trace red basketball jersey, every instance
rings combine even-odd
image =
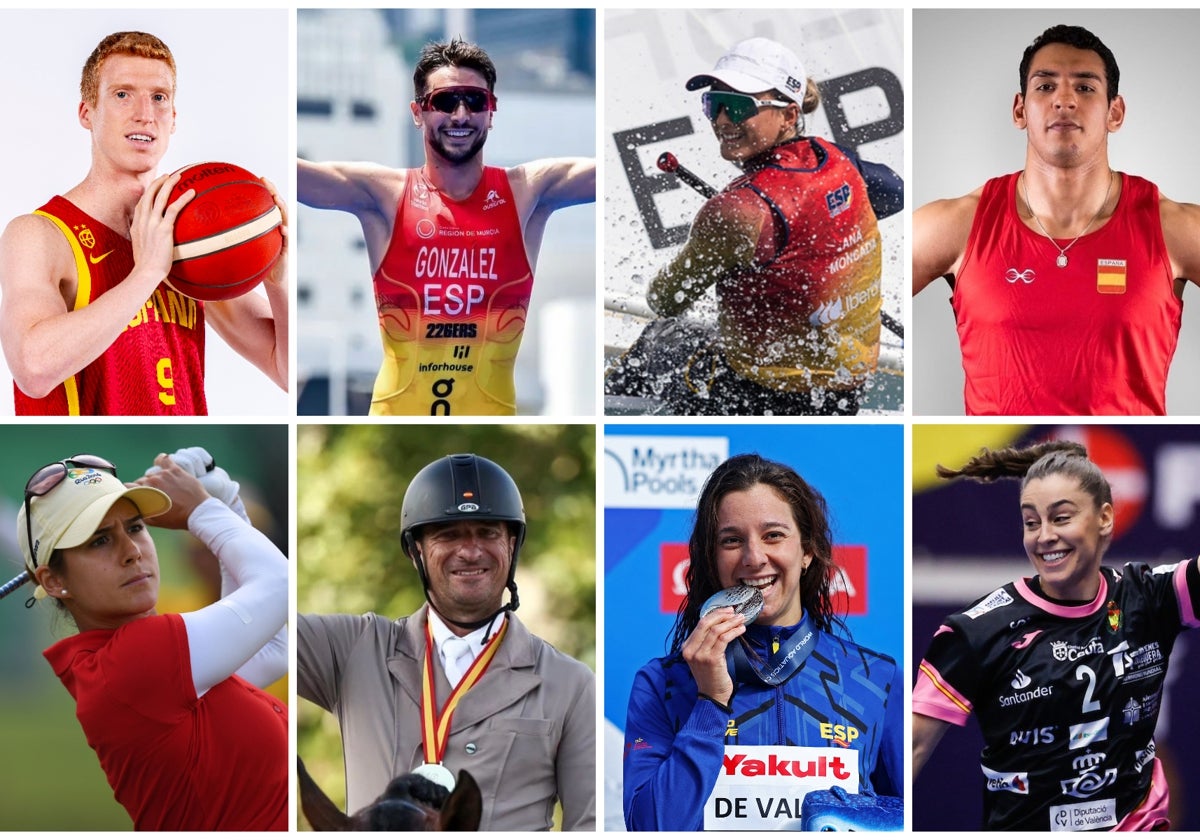
[[[468,199],[456,202],[433,189],[420,169],[410,170],[398,207],[391,243],[373,279],[385,356],[374,386],[371,415],[511,415],[516,413],[514,365],[523,335],[533,283],[522,230],[505,169],[486,166],[479,185]]]
[[[28,396],[14,385],[15,406],[17,415],[207,415],[204,391],[204,304],[176,292],[163,283],[135,315],[110,347],[99,357],[41,399]],[[131,241],[89,216],[63,197],[55,196],[35,213],[52,221],[62,232],[72,249],[78,280],[73,312],[87,306],[130,274],[134,265]]]
[[[1122,192],[1114,214],[1102,227],[1079,238],[1067,251],[1067,266],[1056,266],[1059,251],[1043,235],[1028,228],[1016,215],[1015,193],[1019,172],[988,181],[984,186],[952,298],[962,350],[967,414],[1007,415],[1164,415],[1167,372],[1176,347],[1182,311],[1163,237],[1157,186],[1138,177],[1122,174]],[[1069,240],[1057,240],[1059,248],[1068,246]]]

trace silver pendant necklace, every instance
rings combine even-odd
[[[1106,191],[1103,201],[1095,214],[1080,233],[1066,247],[1059,247],[1054,238],[1048,233],[1033,209],[1029,199],[1025,174],[1021,174],[1021,182],[1027,207],[1037,226],[1041,232],[1059,252],[1055,262],[1058,268],[1066,268],[1068,263],[1067,251],[1088,231],[1098,218],[1106,205],[1111,191],[1111,186],[1113,179],[1113,173],[1110,168]]]

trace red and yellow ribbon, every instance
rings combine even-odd
[[[440,715],[437,708],[433,666],[433,639],[427,619],[426,628],[426,646],[423,664],[421,710],[425,763],[440,764],[447,746],[452,716],[463,695],[480,680],[493,659],[509,626],[506,620],[500,630],[486,642],[479,656],[475,659],[458,684],[452,691]]]

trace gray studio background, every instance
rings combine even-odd
[[[1018,88],[1018,66],[1024,48],[1049,26],[1062,23],[1087,27],[1114,52],[1121,74],[1119,90],[1127,105],[1125,125],[1108,139],[1111,167],[1152,180],[1167,199],[1200,204],[1200,168],[1195,165],[1193,149],[1200,132],[1200,116],[1191,87],[1200,74],[1200,54],[1194,46],[1200,28],[1200,11],[998,10],[914,10],[912,19],[913,96],[912,207],[971,192],[990,178],[1022,169],[1025,156],[1025,134],[1012,126],[1011,107]],[[963,415],[963,374],[948,285],[938,279],[913,300],[910,361],[913,411],[919,415]],[[1167,411],[1173,415],[1200,415],[1200,289],[1192,282],[1185,292],[1181,335],[1167,384]]]

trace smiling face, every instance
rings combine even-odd
[[[422,129],[427,149],[449,164],[459,164],[471,161],[478,155],[485,143],[492,124],[493,111],[471,112],[464,103],[459,103],[454,113],[446,114],[436,110],[422,111],[419,103],[413,102],[411,109],[416,125]],[[485,77],[475,70],[453,66],[443,66],[431,72],[426,79],[426,94],[446,88],[466,86],[488,89]]]
[[[1072,167],[1096,160],[1098,154],[1106,155],[1107,135],[1119,129],[1124,119],[1124,103],[1120,95],[1108,102],[1104,62],[1096,52],[1056,43],[1041,48],[1034,55],[1030,64],[1025,95],[1017,94],[1014,104],[1013,119],[1018,128],[1026,130],[1031,150],[1037,157],[1057,166]]]
[[[453,621],[468,622],[486,618],[499,609],[507,582],[516,540],[504,522],[483,520],[465,520],[425,526],[417,544],[428,577],[431,602],[440,614]]]
[[[1021,495],[1021,508],[1024,531],[1024,547],[1040,578],[1043,591],[1051,597],[1066,600],[1088,601],[1095,597],[1098,589],[1100,563],[1111,537],[1114,523],[1113,508],[1110,503],[1097,504],[1094,498],[1081,487],[1078,479],[1062,474],[1052,474],[1027,481]]]
[[[720,144],[720,152],[723,158],[735,163],[741,163],[762,153],[785,141],[795,134],[800,107],[793,103],[785,107],[767,106],[761,107],[756,115],[738,123],[734,123],[723,108],[711,123],[714,133]],[[758,100],[783,101],[770,90],[749,94]],[[731,87],[715,81],[710,90],[718,92],[732,92]]]
[[[798,623],[803,615],[800,588],[801,577],[813,558],[805,551],[804,540],[788,503],[772,486],[756,483],[747,490],[730,492],[722,498],[717,511],[717,572],[722,589],[741,584],[757,588],[763,595],[764,607],[755,624],[785,626]]]
[[[166,61],[129,55],[113,55],[105,59],[100,69],[97,97],[94,103],[82,102],[79,107],[79,122],[93,133],[93,160],[119,172],[153,173],[167,150],[169,139],[175,128],[174,75]]]
[[[42,566],[37,569],[38,580],[50,595],[59,598],[72,615],[80,631],[95,629],[113,629],[129,622],[155,613],[159,586],[159,568],[155,545],[137,507],[127,499],[119,499],[108,511],[93,534],[82,545],[62,550],[62,560],[49,568]]]

